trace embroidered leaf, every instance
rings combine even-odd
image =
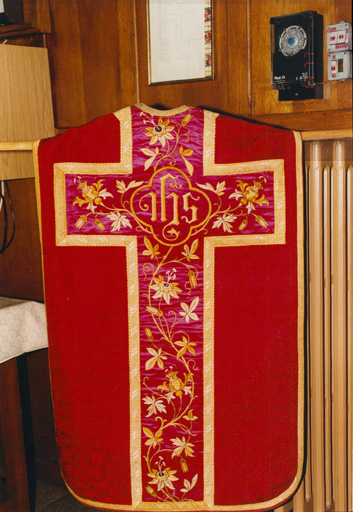
[[[224,195],[224,190],[225,192],[226,186],[225,181],[221,182],[218,182],[216,186],[216,190],[215,191],[218,196]]]
[[[146,156],[150,156],[150,158],[145,161],[144,166],[144,170],[146,171],[152,164],[156,157],[159,153],[159,149],[160,148],[156,147],[154,152],[152,149],[146,148],[142,148],[141,150]]]
[[[182,256],[183,254],[187,259],[187,261],[190,261],[192,259],[199,259],[199,257],[193,253],[196,252],[196,251],[198,247],[198,240],[195,240],[192,244],[190,250],[187,244],[184,245],[184,252],[182,252]]]
[[[218,216],[216,220],[213,224],[212,228],[218,228],[223,227],[223,230],[228,232],[232,232],[232,227],[231,223],[237,218],[234,214],[228,214],[224,213],[222,217]]]
[[[175,237],[173,238],[178,238],[180,232],[176,230],[174,229],[176,228],[171,228],[171,229],[166,232],[169,234],[169,235]]]
[[[246,206],[247,210],[247,211],[250,215],[251,211],[255,210],[255,207],[253,203],[252,202],[248,202]]]
[[[157,445],[157,444],[162,442],[163,440],[164,439],[160,438],[161,432],[159,431],[157,431],[155,435],[152,432],[149,428],[145,427],[143,427],[143,430],[145,434],[149,439],[145,442],[145,445],[149,446],[152,445],[154,449]]]
[[[149,428],[145,427],[143,427],[143,430],[146,436],[150,438],[153,438],[154,436],[152,432]]]
[[[190,319],[194,320],[198,320],[198,318],[197,314],[193,312],[197,306],[199,302],[199,297],[196,297],[191,303],[189,307],[186,303],[180,303],[180,305],[184,311],[183,312],[179,312],[180,315],[184,317],[186,322],[188,323]]]
[[[202,184],[197,183],[198,186],[203,189],[212,191],[212,192],[216,193],[216,191],[212,185],[210,183]]]
[[[149,241],[147,237],[144,237],[144,242],[147,249],[148,250],[144,250],[142,254],[146,256],[150,256],[151,258],[152,259],[161,253],[158,251],[159,247],[159,244],[157,244],[153,247],[151,242]]]
[[[120,231],[121,227],[128,227],[132,228],[130,221],[126,216],[127,215],[122,215],[119,211],[115,211],[115,212],[108,214],[107,217],[109,220],[113,221],[112,226],[112,231]]]
[[[104,189],[99,192],[99,197],[103,197],[105,199],[107,197],[113,197],[113,195],[105,189]]]
[[[158,353],[155,349],[151,348],[147,348],[147,350],[153,357],[146,361],[145,366],[145,368],[147,371],[152,369],[155,366],[156,362],[160,369],[164,369],[164,364],[163,359],[165,360],[168,358],[162,354],[162,349],[160,348],[158,349]]]
[[[119,193],[124,193],[126,190],[126,185],[123,181],[117,180],[116,181],[116,185]]]
[[[191,156],[193,154],[193,150],[191,149],[187,149],[189,148],[184,149],[181,145],[179,151],[181,155],[187,156]]]
[[[143,184],[144,183],[143,181],[137,182],[134,180],[130,182],[126,189],[127,190],[132,189],[130,188],[135,188]]]
[[[269,201],[265,198],[265,195],[262,195],[261,198],[258,199],[257,198],[255,202],[260,205],[262,206],[264,204],[269,205]]]
[[[161,399],[157,399],[152,395],[151,397],[147,396],[143,399],[144,403],[149,406],[148,407],[148,413],[145,417],[149,417],[158,412],[167,413],[167,412],[166,408]]]
[[[176,340],[175,345],[182,347],[178,352],[177,356],[177,360],[185,354],[187,350],[193,355],[195,356],[195,350],[193,347],[198,345],[195,343],[190,341],[184,336],[182,336],[182,341],[177,341]]]
[[[176,446],[172,454],[172,458],[174,458],[174,456],[180,456],[183,452],[184,450],[185,456],[188,456],[193,457],[194,455],[194,451],[192,447],[194,447],[194,444],[187,442],[185,436],[184,438],[184,435],[182,439],[179,438],[171,439],[172,443]]]
[[[183,159],[186,166],[187,170],[191,176],[193,175],[194,167],[183,155],[181,155]]]
[[[185,478],[183,483],[185,487],[180,490],[185,493],[190,491],[196,485],[198,478],[198,474],[196,474],[193,478],[191,482],[191,483],[186,479]]]
[[[192,253],[190,254],[194,254],[196,251],[198,247],[199,243],[198,239],[197,239],[195,240],[194,240],[191,246],[190,252]]]
[[[141,150],[145,155],[150,156],[155,156],[156,152],[149,148],[142,148]]]

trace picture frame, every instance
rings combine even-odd
[[[207,80],[214,80],[213,23],[213,0],[175,0],[171,2],[163,2],[163,0],[146,0],[147,6],[148,46],[149,80],[149,85],[158,85],[172,83]]]

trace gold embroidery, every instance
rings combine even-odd
[[[146,231],[152,234],[155,240],[168,246],[179,245],[186,242],[193,234],[199,232],[202,227],[208,222],[211,214],[211,203],[207,195],[201,190],[193,186],[185,173],[177,168],[171,167],[166,167],[155,172],[150,179],[149,183],[138,188],[134,192],[131,197],[130,204],[130,209],[133,216],[140,226],[147,228]],[[190,197],[199,201],[201,196],[207,206],[207,212],[201,220],[197,222],[197,208],[195,205],[189,206],[189,200]],[[182,233],[174,229],[166,231],[168,227],[173,225],[177,226],[180,224],[179,217],[189,225],[189,230],[186,236],[178,237]],[[180,195],[174,191],[166,196],[166,183],[169,179],[169,188],[177,190],[183,187],[178,177],[188,184],[188,192]],[[153,223],[157,221],[168,222],[162,229],[163,240],[155,232]],[[158,196],[154,191],[153,183],[155,180],[160,182],[160,186],[155,188],[160,190],[160,212],[157,212],[157,202]],[[173,218],[167,219],[167,213],[166,202],[168,198],[173,204]],[[139,217],[138,211],[145,213],[151,211],[150,223]],[[185,212],[192,210],[192,215],[191,219],[185,216],[179,216],[179,208],[182,207]],[[141,201],[150,196],[151,199],[150,204]],[[164,170],[169,170],[168,174],[159,176]],[[145,189],[147,194],[140,195]],[[197,197],[193,198],[193,191]],[[138,208],[134,206],[136,201]],[[135,201],[136,197],[140,197],[139,199]],[[179,203],[179,196],[181,200]]]

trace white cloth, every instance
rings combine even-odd
[[[0,364],[12,358],[31,351],[47,347],[48,343],[45,311],[44,304],[35,302],[3,297],[0,297]]]

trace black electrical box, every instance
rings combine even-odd
[[[271,18],[272,72],[272,88],[279,89],[279,101],[311,99],[319,99],[323,97],[323,17],[315,11],[307,11],[298,13]]]

